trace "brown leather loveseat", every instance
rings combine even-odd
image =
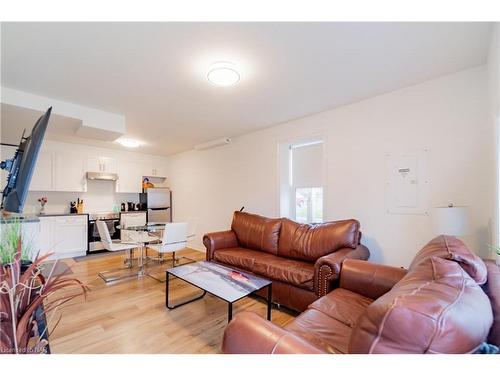
[[[231,230],[206,234],[203,239],[207,260],[215,262],[271,279],[273,283],[273,301],[298,311],[304,311],[310,303],[329,292],[338,278],[343,260],[349,258],[366,260],[369,256],[368,248],[360,244],[361,235],[359,222],[355,220],[344,220],[313,225],[297,223],[285,218],[272,219],[253,214],[238,211],[234,213]]]
[[[345,261],[341,270],[339,287],[310,305],[308,309],[283,328],[277,326],[253,313],[243,312],[237,315],[225,330],[222,350],[226,353],[468,353],[475,352],[485,341],[500,347],[500,268],[491,261],[484,262],[468,250],[462,242],[453,237],[441,236],[431,241],[417,254],[408,270],[349,259]]]

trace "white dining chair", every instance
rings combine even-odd
[[[159,241],[159,237],[150,235],[147,231],[126,230],[127,227],[140,226],[146,226],[146,215],[141,215],[141,213],[133,213],[131,214],[121,215],[120,220],[120,225],[122,229],[120,231],[121,241],[127,243],[147,243]]]
[[[177,223],[166,223],[164,228],[163,235],[161,243],[157,244],[152,244],[148,245],[149,248],[157,252],[161,255],[168,253],[172,253],[172,261],[174,268],[181,258],[189,259],[191,261],[195,261],[186,257],[176,258],[176,252],[185,248],[187,244],[188,238],[188,223],[184,222],[179,222]]]
[[[136,243],[117,241],[112,241],[107,224],[103,221],[97,219],[96,223],[99,235],[102,243],[105,249],[112,252],[126,250],[128,254],[128,258],[126,261],[127,267],[104,271],[99,272],[98,274],[106,283],[134,276],[137,274],[130,273],[125,275],[121,275],[112,277],[107,277],[106,274],[115,273],[126,270],[132,268],[133,249],[138,247]]]

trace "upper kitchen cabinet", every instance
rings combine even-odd
[[[116,183],[116,191],[120,193],[138,193],[142,192],[142,186],[143,166],[140,162],[120,160],[118,167],[118,180]]]
[[[55,164],[55,191],[84,192],[87,190],[86,169],[86,157],[80,154],[64,152],[56,153]]]
[[[117,164],[116,159],[109,157],[104,157],[92,156],[87,159],[87,172],[98,172],[117,173]]]
[[[143,167],[143,176],[151,177],[166,178],[166,169],[162,162],[154,161],[152,162],[146,162]]]
[[[38,156],[29,189],[31,191],[55,191],[54,170],[54,153],[51,152],[41,151]]]

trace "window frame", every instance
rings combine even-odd
[[[293,220],[300,223],[320,223],[324,222],[324,186],[300,187],[292,187],[293,193],[293,201],[291,202],[293,215]],[[307,210],[307,218],[305,222],[298,220],[296,208],[297,208],[296,199],[297,201],[297,190],[301,189],[310,189],[311,191],[310,198],[308,199]],[[313,201],[312,197],[315,189],[321,189],[321,210],[322,216],[319,221],[315,220],[313,212],[314,212],[313,207]]]
[[[323,134],[316,134],[282,141],[278,143],[278,197],[280,216],[289,218],[296,221],[296,190],[302,188],[322,188],[322,222],[327,220],[327,194],[328,189],[327,184],[327,157],[326,136]],[[293,159],[292,152],[294,148],[307,146],[316,144],[322,144],[322,163],[323,167],[321,179],[322,183],[320,186],[303,187],[305,186],[298,187],[293,185]],[[307,222],[315,222],[312,210],[311,211],[312,219]]]

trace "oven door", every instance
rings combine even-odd
[[[88,245],[89,253],[92,252],[103,250],[105,249],[101,241],[98,231],[97,225],[95,220],[90,220],[88,227],[88,237],[89,247]],[[119,224],[119,220],[115,219],[109,219],[104,221],[108,227],[109,232],[112,240],[120,239],[120,232],[117,227]]]

